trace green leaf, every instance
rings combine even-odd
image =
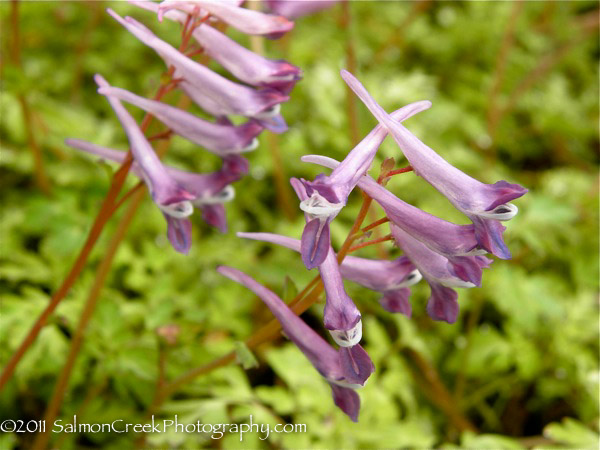
[[[595,431],[587,427],[577,420],[570,418],[565,418],[562,422],[558,423],[557,422],[547,425],[544,429],[544,436],[560,443],[578,448],[598,448],[600,441],[600,435]]]
[[[245,370],[258,367],[259,365],[257,360],[251,350],[247,346],[244,342],[240,341],[235,341],[235,349],[237,362],[240,363]]]

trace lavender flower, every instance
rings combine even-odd
[[[360,312],[345,291],[342,278],[335,254],[329,243],[326,248],[326,254],[318,268],[323,282],[326,294],[326,305],[324,311],[324,324],[336,342],[341,346],[354,346],[362,339],[362,325]],[[291,178],[290,182],[300,200],[303,201],[308,197],[303,184],[297,178]],[[301,254],[304,254],[303,242],[301,244]],[[308,221],[308,214],[304,215]],[[328,226],[325,232],[329,232]]]
[[[340,272],[343,278],[357,283],[369,289],[382,293],[383,297],[379,300],[381,305],[388,311],[394,313],[398,312],[410,316],[411,308],[408,300],[410,293],[409,287],[421,280],[421,274],[405,256],[391,260],[374,260],[346,255],[340,266]],[[268,233],[252,233],[238,232],[236,236],[273,243],[293,250],[299,253],[301,249],[301,241],[289,237]]]
[[[359,143],[333,171],[330,176],[318,175],[313,182],[302,180],[309,197],[300,203],[300,208],[310,216],[302,236],[303,248],[302,258],[307,268],[311,269],[322,263],[326,248],[329,244],[329,224],[337,215],[346,204],[348,197],[360,178],[369,168],[379,147],[387,135],[385,128],[379,125]],[[394,117],[401,121],[405,120],[422,111],[428,109],[432,104],[428,101],[422,101],[407,105],[394,113]]]
[[[456,320],[458,315],[457,293],[451,288],[458,287],[468,288],[475,287],[473,283],[462,280],[451,273],[448,269],[448,259],[433,251],[396,225],[391,222],[390,226],[395,242],[418,269],[431,288],[431,295],[428,301],[427,308],[428,314],[435,320],[442,320],[453,324]],[[475,256],[473,257],[482,268],[488,267],[493,261],[483,256]]]
[[[113,11],[108,8],[110,14],[141,41],[153,49],[164,59],[167,64],[175,67],[174,78],[183,78],[179,85],[199,107],[218,117],[236,114],[257,119],[265,127],[275,132],[284,132],[287,128],[285,122],[279,113],[280,103],[289,100],[289,97],[274,89],[268,88],[257,90],[230,81],[184,55],[167,43],[158,38],[146,27],[130,17],[122,18]]]
[[[145,182],[154,201],[165,214],[180,219],[192,215],[193,207],[190,201],[195,199],[194,195],[183,188],[170,176],[158,157],[133,118],[116,98],[109,96],[107,98],[123,127],[128,137],[133,158],[140,167],[140,173]],[[95,75],[95,81],[101,88],[110,86],[100,75]]]
[[[247,275],[235,269],[223,266],[216,269],[223,275],[245,286],[254,292],[263,301],[280,323],[288,338],[294,342],[310,361],[320,374],[328,381],[332,388],[335,404],[347,414],[353,421],[357,422],[360,403],[358,395],[352,390],[363,386],[374,369],[374,365],[367,354],[361,346],[343,347],[337,351],[307,325],[274,293],[257,282]]]
[[[237,155],[229,155],[224,158],[222,167],[219,171],[208,174],[200,174],[188,172],[168,167],[165,167],[166,173],[195,198],[190,202],[202,210],[202,216],[205,221],[222,232],[226,231],[227,227],[223,203],[230,201],[234,198],[234,189],[230,184],[240,179],[248,170],[248,164],[245,159]],[[166,216],[169,225],[168,234],[170,240],[176,250],[187,253],[191,244],[191,225],[173,220],[170,216]],[[64,142],[71,147],[102,157],[101,158],[121,163],[125,160],[126,152],[99,146],[85,141],[74,139],[68,139]],[[138,163],[134,162],[131,169],[138,177],[143,178],[143,173]]]
[[[380,107],[356,78],[347,71],[342,70],[341,76],[382,125],[386,127],[404,153],[417,175],[421,176],[446,197],[458,209],[470,218],[474,222],[476,236],[481,247],[501,258],[506,259],[510,258],[510,253],[502,238],[504,227],[497,222],[509,220],[517,214],[518,208],[509,202],[525,194],[528,190],[519,185],[500,180],[492,185],[479,182],[451,165],[418,139],[403,126],[391,117]]]
[[[292,19],[311,14],[331,7],[341,0],[267,0],[267,4],[270,10],[275,13],[283,16]]]
[[[434,216],[404,202],[368,176],[362,176],[357,185],[368,195],[380,204],[391,221],[432,250],[448,258],[449,270],[464,281],[472,282],[477,286],[481,286],[482,269],[473,256],[487,253],[484,249],[479,246],[473,225],[457,225]],[[333,159],[318,155],[309,155],[301,157],[302,161],[315,163],[335,169],[339,163]]]
[[[297,67],[283,60],[270,60],[247,49],[216,29],[205,23],[193,29],[192,35],[202,47],[206,54],[216,61],[242,82],[255,86],[270,87],[287,94],[291,91],[297,81],[302,78],[302,71]],[[180,11],[170,10],[165,13],[164,17],[185,24],[188,15]],[[158,12],[159,4],[151,2],[131,2],[135,5],[154,12]]]
[[[158,15],[159,20],[162,20],[162,15],[167,11],[174,8],[179,9],[187,13],[194,14],[199,7],[201,12],[210,14],[236,29],[244,33],[252,35],[263,35],[270,38],[278,38],[294,27],[294,23],[288,20],[284,17],[261,13],[261,12],[239,7],[239,1],[238,5],[220,0],[191,0],[187,1],[167,0],[161,3],[159,8]]]
[[[236,127],[230,123],[213,123],[203,120],[188,112],[174,107],[170,105],[138,96],[124,89],[112,87],[103,87],[97,90],[100,94],[115,97],[139,107],[150,113],[165,124],[175,133],[195,143],[220,156],[224,156],[228,154],[252,151],[258,147],[258,141],[256,137],[264,128],[253,119],[242,125]]]

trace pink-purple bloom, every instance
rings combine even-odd
[[[344,279],[357,283],[369,289],[382,293],[382,297],[379,301],[383,308],[390,312],[411,315],[411,307],[409,301],[410,291],[409,287],[417,283],[421,278],[420,273],[407,257],[403,256],[392,260],[376,260],[346,255],[340,266],[340,273]],[[288,237],[270,233],[252,233],[238,232],[237,236],[276,244],[293,250],[297,252],[301,252],[301,241]]]
[[[321,263],[318,267],[326,294],[326,303],[324,311],[324,324],[336,342],[341,346],[354,346],[362,339],[362,327],[361,314],[350,297],[346,293],[336,256],[330,244],[325,247],[319,247],[325,249],[326,253]],[[308,198],[305,188],[301,181],[291,177],[290,182],[298,197],[302,201]],[[301,254],[304,255],[304,243],[301,242]],[[309,221],[309,214],[305,212],[305,219]],[[329,232],[328,226],[325,232]]]
[[[253,86],[274,88],[286,94],[290,92],[297,81],[302,78],[302,71],[297,67],[284,60],[270,60],[247,49],[223,33],[207,24],[203,23],[194,29],[192,34],[196,41],[201,45],[204,52],[226,69],[239,80]],[[188,15],[180,11],[174,10],[164,12],[164,17],[185,24]],[[153,2],[131,2],[135,5],[158,13],[159,5]]]
[[[241,7],[237,4],[221,0],[191,0],[185,1],[171,0],[167,0],[160,3],[158,14],[159,20],[162,20],[163,13],[173,8],[179,9],[189,14],[193,14],[198,12],[201,17],[206,14],[210,14],[225,23],[246,34],[255,35],[263,35],[270,38],[277,38],[289,31],[294,27],[294,23],[281,16],[267,14]]]
[[[464,281],[470,281],[477,286],[481,286],[482,269],[473,256],[487,253],[484,249],[480,247],[476,237],[473,225],[458,225],[444,220],[423,211],[401,200],[384,187],[368,176],[363,176],[358,182],[358,186],[384,209],[389,220],[420,241],[434,251],[448,258],[449,270]],[[302,161],[316,163],[334,169],[339,163],[331,158],[317,155],[307,155],[302,157]]]
[[[405,127],[388,115],[370,95],[361,83],[348,71],[342,70],[341,76],[377,119],[389,132],[400,147],[417,175],[421,176],[446,197],[458,209],[470,218],[474,224],[476,237],[481,247],[499,257],[505,259],[510,258],[510,253],[502,238],[503,226],[497,222],[509,220],[517,214],[518,210],[516,206],[509,202],[524,195],[528,190],[519,185],[500,180],[494,184],[484,184],[472,178],[450,164],[411,133]]]
[[[178,85],[195,103],[207,112],[217,117],[232,115],[240,115],[256,119],[265,127],[275,132],[284,132],[288,127],[279,113],[280,108],[279,104],[288,100],[288,96],[275,89],[265,88],[259,90],[233,82],[189,58],[167,43],[157,37],[147,28],[133,18],[127,17],[123,19],[113,11],[108,8],[108,13],[146,45],[152,48],[164,59],[167,64],[175,67],[174,77],[182,79]]]
[[[270,10],[275,13],[291,19],[312,14],[331,7],[341,0],[267,0],[266,2]]]
[[[399,227],[391,222],[390,227],[396,244],[403,250],[405,254],[418,269],[431,288],[431,295],[428,301],[427,308],[428,314],[435,320],[442,320],[452,324],[456,321],[458,314],[457,294],[453,288],[458,287],[467,288],[476,287],[473,283],[462,280],[449,271],[447,258],[433,251]],[[472,256],[481,268],[486,268],[493,261],[483,256]]]
[[[354,389],[364,386],[369,376],[374,370],[374,366],[368,355],[359,344],[352,347],[342,347],[337,351],[305,323],[275,294],[244,273],[230,267],[220,266],[217,270],[223,275],[245,286],[254,292],[263,301],[280,323],[286,335],[305,355],[321,375],[328,381],[332,388],[335,404],[341,409],[354,421],[358,420],[360,401]]]
[[[183,218],[192,214],[193,207],[190,201],[194,199],[194,195],[187,191],[170,176],[144,135],[133,118],[116,97],[106,96],[122,125],[130,144],[130,148],[135,162],[139,165],[141,174],[155,203],[166,214],[178,218]],[[100,75],[95,75],[95,81],[101,88],[110,86]]]
[[[329,224],[346,204],[349,195],[356,185],[358,181],[369,169],[379,147],[387,135],[386,129],[379,124],[360,142],[332,172],[329,176],[322,174],[318,175],[313,182],[302,180],[309,197],[300,203],[300,208],[310,216],[302,236],[303,249],[302,258],[307,268],[311,269],[321,264],[325,256],[325,251],[329,243]],[[396,111],[394,115],[399,121],[403,121],[424,110],[428,109],[432,104],[428,101],[420,101],[408,105]]]
[[[123,89],[114,87],[103,87],[98,90],[100,94],[114,97],[139,107],[150,113],[166,125],[175,133],[216,154],[220,156],[236,153],[251,151],[258,147],[257,136],[264,128],[254,119],[236,127],[230,123],[213,123],[202,119],[188,112],[164,103],[144,98]]]
[[[243,157],[236,155],[230,155],[223,158],[222,168],[217,172],[205,174],[193,173],[164,166],[167,174],[188,192],[195,197],[189,201],[194,206],[201,209],[203,219],[209,224],[224,232],[227,228],[224,203],[233,199],[234,191],[230,184],[240,179],[248,170],[248,163]],[[191,222],[186,218],[175,217],[165,214],[168,225],[167,235],[174,248],[181,253],[188,253],[191,245]],[[125,161],[126,152],[100,146],[84,141],[76,139],[68,139],[64,142],[71,147],[99,156],[103,159],[121,163]],[[131,171],[143,180],[144,176],[139,164],[134,160]]]

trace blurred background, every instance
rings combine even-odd
[[[228,434],[218,441],[199,433],[148,434],[144,446],[168,448],[597,448],[599,419],[598,186],[598,2],[402,2],[354,1],[296,20],[296,28],[281,40],[264,42],[267,56],[285,59],[302,68],[304,75],[281,110],[291,129],[278,137],[262,135],[260,147],[250,155],[250,175],[236,184],[236,199],[226,206],[230,231],[222,235],[194,216],[193,247],[188,257],[177,253],[167,243],[163,216],[147,197],[119,249],[85,336],[58,418],[69,421],[76,413],[80,422],[105,424],[117,419],[142,424],[161,370],[169,380],[229,352],[272,317],[252,293],[217,274],[213,268],[224,263],[243,270],[282,296],[304,288],[314,276],[291,250],[235,238],[236,231],[267,231],[299,238],[304,224],[292,190],[275,186],[284,177],[314,177],[320,170],[298,160],[303,154],[321,154],[340,159],[377,124],[360,102],[350,101],[338,70],[350,67],[388,112],[416,100],[431,99],[434,107],[405,122],[411,131],[458,168],[487,184],[502,179],[528,187],[530,193],[515,202],[521,212],[507,224],[505,238],[514,259],[495,262],[485,273],[481,289],[459,290],[460,317],[454,325],[430,321],[424,309],[430,290],[422,283],[412,290],[413,318],[391,315],[380,308],[377,294],[347,282],[347,290],[363,314],[364,344],[377,368],[361,395],[360,423],[354,424],[331,402],[329,388],[294,345],[282,338],[253,350],[257,363],[247,370],[234,363],[188,382],[165,402],[156,416],[188,423],[244,423],[298,423],[307,425],[307,433],[272,434],[263,442],[258,434]],[[65,137],[86,139],[97,144],[126,150],[127,139],[104,97],[97,95],[93,75],[100,72],[111,84],[150,97],[166,72],[163,62],[105,13],[107,6],[137,18],[170,43],[178,43],[180,27],[121,2],[5,2],[1,3],[2,71],[1,120],[2,252],[0,256],[0,362],[6,363],[63,280],[79,252],[109,186],[114,168],[64,146]],[[118,220],[107,225],[84,271],[21,362],[0,396],[0,419],[41,419],[57,380],[95,274]],[[410,173],[394,177],[386,187],[408,202],[457,224],[468,221],[423,180]],[[61,448],[131,448],[139,435],[108,433],[54,434],[52,443]],[[202,172],[218,168],[218,158],[176,137],[164,161],[176,166]],[[340,248],[362,203],[356,191],[332,227],[333,247]],[[407,164],[393,140],[386,139],[371,172],[375,176],[384,157],[394,157],[399,167]],[[28,448],[32,434],[0,434],[0,449]],[[393,257],[399,254],[387,243],[357,252],[364,257]],[[322,304],[316,304],[302,318],[322,333]],[[232,32],[238,41],[250,46],[246,36]],[[356,111],[358,128],[351,126],[352,108]],[[367,221],[383,217],[376,207]],[[174,105],[179,93],[166,97]]]

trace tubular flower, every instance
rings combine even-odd
[[[358,420],[360,401],[358,396],[354,390],[363,386],[374,371],[374,366],[368,355],[360,345],[350,347],[342,347],[337,351],[304,322],[275,294],[244,273],[230,267],[220,266],[218,272],[250,289],[263,301],[280,323],[283,330],[287,336],[305,355],[317,370],[331,385],[335,404],[354,421]]]
[[[482,269],[473,256],[487,253],[478,243],[473,225],[457,225],[427,213],[399,199],[384,187],[376,182],[369,176],[364,176],[359,180],[358,185],[364,192],[380,204],[389,219],[398,226],[434,251],[448,258],[449,270],[464,281],[473,282],[476,286],[481,286]],[[308,155],[301,158],[305,162],[312,162],[332,168],[336,167],[338,162],[330,158],[317,155]]]
[[[342,70],[341,76],[383,126],[388,130],[402,150],[417,175],[421,176],[446,197],[458,209],[470,218],[474,222],[476,236],[480,246],[502,259],[510,259],[510,253],[502,238],[503,226],[497,221],[508,221],[517,214],[518,208],[509,202],[526,194],[527,190],[518,184],[511,184],[505,181],[499,181],[494,184],[484,184],[472,178],[450,164],[430,148],[424,144],[402,125],[391,117],[381,108],[357,79],[347,71]]]
[[[328,244],[325,248],[326,254],[318,268],[323,282],[326,295],[326,305],[324,311],[324,324],[336,342],[341,346],[354,346],[362,339],[362,325],[360,312],[345,291],[339,265],[332,247]],[[303,184],[297,178],[291,178],[290,183],[301,201],[308,198]],[[301,243],[301,255],[305,252]],[[307,221],[309,214],[305,214]],[[327,227],[326,232],[330,232]]]
[[[205,23],[193,29],[192,35],[202,47],[205,53],[220,64],[242,82],[255,86],[273,88],[287,94],[291,91],[297,81],[302,78],[302,71],[297,67],[283,60],[270,60],[247,49],[216,29]],[[187,20],[188,15],[180,11],[172,10],[165,12],[164,17],[185,24]],[[135,5],[154,12],[158,12],[159,4],[151,2],[131,2]]]
[[[190,113],[167,104],[141,97],[121,88],[111,87],[103,87],[98,90],[100,94],[114,97],[132,104],[150,113],[166,125],[175,133],[191,141],[220,156],[236,153],[251,151],[258,147],[258,140],[256,136],[264,129],[257,121],[252,119],[246,123],[239,126],[223,123],[212,123],[201,119]]]
[[[317,12],[331,7],[341,0],[267,0],[267,5],[272,12],[279,14],[290,19],[294,19],[303,16],[315,13]]]
[[[219,171],[208,174],[198,174],[172,168],[165,166],[166,173],[188,192],[192,194],[194,198],[191,203],[202,210],[203,219],[209,224],[218,228],[221,232],[225,232],[227,228],[223,203],[230,201],[234,198],[234,189],[230,184],[240,179],[248,170],[248,163],[244,158],[237,155],[229,155],[224,158],[222,167]],[[104,159],[122,163],[126,157],[126,152],[99,146],[85,141],[74,139],[67,139],[65,143],[74,148],[99,156]],[[176,249],[185,248],[190,249],[187,243],[191,244],[191,239],[176,239],[174,246]],[[138,163],[134,162],[132,170],[138,177],[143,178],[143,173]],[[174,230],[179,229],[178,224],[167,218],[169,224]],[[179,242],[186,242],[185,246],[178,245]],[[191,236],[188,234],[176,234],[180,236]],[[182,229],[181,233],[186,230]]]
[[[190,201],[195,199],[194,195],[186,190],[173,179],[165,168],[133,118],[116,97],[108,96],[107,98],[123,127],[129,141],[132,154],[135,161],[139,166],[141,174],[155,203],[165,214],[180,219],[192,215],[193,207]],[[95,81],[101,87],[109,87],[108,83],[99,75],[95,75]]]
[[[451,288],[458,287],[468,288],[475,287],[473,283],[461,280],[449,271],[447,258],[431,250],[395,224],[391,223],[390,226],[395,242],[418,269],[431,288],[431,294],[427,306],[427,313],[435,320],[442,320],[452,324],[456,321],[458,313],[457,293]],[[472,256],[482,268],[486,268],[493,261],[483,256]]]
[[[145,44],[152,48],[164,59],[167,64],[175,67],[174,78],[182,78],[179,85],[190,97],[196,104],[209,113],[219,117],[234,114],[254,118],[267,128],[275,132],[284,132],[288,127],[279,113],[280,104],[290,98],[275,89],[267,88],[256,90],[247,86],[235,83],[227,79],[189,58],[167,43],[157,37],[143,25],[130,17],[122,18],[109,8],[107,12]]]
[[[378,260],[356,257],[347,255],[340,265],[340,272],[343,278],[354,282],[374,291],[381,292],[384,296],[379,300],[382,307],[388,311],[394,313],[398,312],[410,316],[411,308],[408,299],[410,295],[409,287],[420,281],[421,275],[414,265],[405,256],[391,260]],[[270,233],[250,233],[238,232],[236,236],[273,243],[300,252],[302,241],[288,237]]]
[[[356,185],[359,179],[368,171],[379,147],[387,135],[386,129],[379,124],[360,142],[332,172],[330,176],[318,175],[313,182],[302,180],[309,197],[300,203],[300,208],[309,215],[310,219],[305,228],[302,236],[303,248],[302,258],[307,268],[311,269],[319,265],[323,260],[325,254],[324,250],[329,244],[329,224],[346,204],[349,195]],[[428,109],[432,104],[428,100],[410,104],[396,111],[394,115],[400,122],[424,110]]]
[[[272,15],[240,7],[239,4],[234,4],[220,0],[191,0],[185,1],[171,0],[167,0],[160,3],[159,8],[158,17],[161,21],[164,13],[173,8],[181,10],[187,13],[193,13],[199,8],[202,15],[208,13],[236,29],[246,34],[255,35],[263,35],[269,38],[277,38],[289,31],[294,27],[294,23],[281,16]]]

